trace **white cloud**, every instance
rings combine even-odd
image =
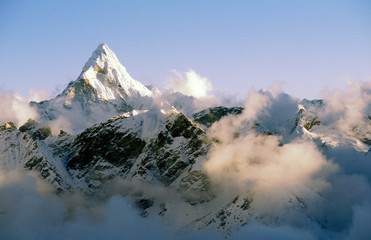
[[[34,119],[38,117],[36,110],[30,107],[28,99],[16,94],[8,93],[0,93],[0,108],[2,112],[0,116],[0,122],[2,123],[10,121],[14,122],[18,127],[25,123],[29,118],[33,118]]]
[[[365,129],[369,128],[367,121],[367,117],[371,115],[371,83],[365,82],[349,82],[347,90],[331,90],[325,89],[323,93],[324,97],[325,106],[321,112],[319,112],[321,120],[325,123],[329,123],[336,122],[337,127],[343,132],[347,134],[355,126]]]
[[[36,110],[29,105],[30,101],[40,101],[45,99],[50,96],[45,90],[29,89],[29,96],[24,96],[15,93],[2,91],[0,90],[0,107],[1,111],[0,118],[0,123],[11,121],[15,123],[17,127],[18,127],[25,123],[30,118],[34,119],[38,119],[38,114]]]
[[[187,96],[192,96],[196,98],[204,98],[209,96],[209,92],[214,89],[213,88],[212,84],[209,80],[209,79],[200,75],[193,70],[189,70],[183,75],[175,70],[172,71],[177,75],[177,78],[173,78],[169,80],[169,87],[171,92],[179,92]]]

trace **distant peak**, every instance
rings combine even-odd
[[[104,53],[113,52],[108,46],[108,45],[104,43],[100,43],[102,44],[99,44],[97,48],[94,52]]]
[[[86,82],[95,89],[100,99],[109,100],[118,99],[122,99],[125,97],[152,96],[155,94],[141,83],[133,79],[126,70],[126,69],[119,61],[115,54],[106,44],[103,43],[98,45],[98,46],[84,66],[78,80],[88,81]],[[74,97],[75,92],[70,96]]]
[[[100,43],[94,52],[93,51],[92,57],[96,57],[102,55],[102,54],[107,56],[111,56],[117,59],[117,58],[114,52],[109,48],[107,44],[103,43],[101,43],[101,45]]]
[[[98,45],[98,48],[108,48],[108,45],[106,43],[102,43]]]
[[[91,67],[93,67],[93,68],[98,65],[104,65],[104,62],[118,62],[118,60],[116,54],[109,48],[107,44],[103,43],[99,44],[95,51],[92,54],[92,55],[86,63],[84,67],[83,68],[83,72],[87,70]]]

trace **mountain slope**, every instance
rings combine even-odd
[[[38,103],[32,101],[31,105],[36,107],[41,117],[40,121],[47,121],[56,120],[61,117],[62,118],[74,122],[76,115],[83,118],[86,117],[87,124],[78,124],[71,126],[72,130],[82,130],[88,126],[98,122],[103,121],[118,114],[130,111],[134,109],[147,109],[154,103],[153,98],[154,93],[141,83],[133,79],[127,72],[125,67],[120,63],[115,54],[106,44],[100,44],[84,66],[80,75],[75,81],[70,82],[64,91],[56,97],[52,99]]]
[[[0,127],[0,168],[4,170],[20,170],[33,171],[43,179],[50,183],[59,191],[71,190],[71,180],[59,157],[54,154],[49,147],[48,140],[53,137],[51,135],[50,128],[41,126],[33,120],[29,120],[25,125],[21,126],[19,130],[15,128],[12,123],[6,123]],[[59,149],[63,144],[58,144]]]
[[[111,119],[104,123],[95,125],[78,135],[72,145],[71,154],[66,158],[67,169],[80,187],[86,191],[91,191],[98,188],[109,180],[119,176],[125,179],[140,179],[149,183],[159,183],[166,186],[170,185],[186,172],[194,170],[200,170],[202,164],[211,145],[211,141],[207,139],[205,132],[196,126],[184,115],[174,109],[166,113],[157,110],[153,110],[124,114]]]

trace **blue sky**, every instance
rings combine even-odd
[[[0,89],[27,94],[29,88],[44,89],[53,94],[61,91],[69,82],[77,78],[85,62],[100,43],[107,43],[134,78],[146,84],[154,84],[161,88],[165,87],[164,81],[173,76],[172,69],[182,72],[193,69],[201,75],[210,79],[216,92],[244,96],[252,89],[268,88],[276,81],[284,81],[283,89],[288,93],[301,98],[319,98],[323,88],[345,87],[345,80],[371,81],[371,3],[367,1],[222,1],[215,0],[143,1],[7,1],[0,1]]]

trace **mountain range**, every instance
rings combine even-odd
[[[298,177],[289,179],[295,187],[289,187],[277,208],[283,205],[284,211],[277,215],[263,211],[259,206],[259,190],[253,190],[261,180],[259,176],[250,179],[241,174],[243,184],[235,189],[225,189],[230,180],[229,172],[234,173],[233,164],[238,167],[240,162],[233,162],[239,150],[232,148],[243,142],[254,143],[255,151],[263,151],[273,145],[278,157],[295,143],[302,151],[294,157],[312,155],[311,148],[316,149],[316,159],[335,159],[340,154],[350,154],[360,166],[362,161],[371,161],[371,117],[367,114],[362,117],[362,124],[349,127],[345,123],[326,117],[326,100],[296,100],[283,93],[260,92],[258,103],[268,102],[263,113],[255,115],[253,105],[229,107],[213,106],[198,112],[181,111],[187,108],[186,104],[195,104],[193,98],[179,93],[163,94],[156,87],[144,85],[130,76],[113,51],[105,44],[100,44],[87,61],[77,79],[73,81],[56,97],[40,102],[30,102],[30,106],[38,112],[39,119],[30,119],[20,127],[9,121],[0,126],[0,168],[5,170],[18,169],[33,173],[54,187],[56,194],[61,195],[70,192],[81,192],[86,198],[103,199],[119,194],[131,200],[143,217],[160,216],[164,221],[178,229],[189,227],[197,229],[213,229],[228,237],[236,230],[253,222],[262,223],[271,226],[278,226],[282,223],[298,226],[311,226],[336,232],[337,230],[326,217],[313,210],[314,206],[326,206],[330,200],[318,185],[325,169],[329,175],[339,166],[355,174],[362,173],[362,168],[345,168],[349,162],[321,162],[316,166],[301,164],[300,158],[295,166],[308,175],[309,182]],[[249,156],[245,160],[258,171],[266,166],[267,160]],[[207,163],[220,158],[226,154],[232,159],[231,163],[221,163],[222,169],[215,169]],[[180,206],[184,209],[179,217],[176,209]],[[310,142],[309,147],[301,147],[303,142]],[[345,126],[348,131],[340,132],[339,127]],[[59,132],[53,130],[57,124]],[[270,179],[261,183],[270,183]]]

